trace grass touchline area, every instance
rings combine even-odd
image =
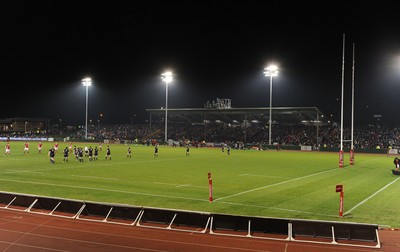
[[[219,198],[215,199],[215,201],[233,197],[256,191],[259,190],[265,189],[271,187],[288,183],[299,180],[325,173],[327,172],[334,171],[334,169],[330,170],[329,170],[321,172],[314,174],[309,175],[298,178],[293,179],[285,181],[280,182],[278,183],[260,187],[245,191]]]
[[[345,153],[345,163],[343,169],[338,167],[338,153],[310,151],[242,150],[231,149],[230,155],[218,148],[191,148],[189,157],[185,147],[160,146],[158,156],[154,156],[154,146],[115,144],[104,144],[97,160],[91,161],[86,157],[80,162],[69,152],[68,162],[63,162],[63,149],[70,146],[69,142],[62,142],[55,157],[55,164],[50,163],[47,151],[55,142],[43,142],[43,151],[41,155],[34,147],[36,142],[31,142],[30,154],[23,154],[23,143],[11,141],[11,156],[0,156],[0,191],[68,199],[116,204],[229,214],[278,218],[309,219],[379,224],[396,228],[400,228],[400,217],[397,213],[400,208],[400,201],[397,200],[400,189],[399,177],[392,174],[394,156],[378,154],[356,154],[354,166],[349,164],[349,154]],[[344,216],[339,218],[339,194],[335,192],[336,185],[344,185]],[[212,175],[213,202],[209,201],[208,172]],[[105,148],[110,146],[112,159],[105,159]],[[94,146],[98,143],[72,143],[77,146]],[[132,157],[126,154],[129,146],[132,151]]]
[[[349,210],[344,213],[344,215],[346,215],[350,213],[359,206],[363,204],[376,195],[381,192],[394,183],[398,180],[400,179],[400,177],[387,184],[388,185],[386,185],[382,188],[377,191],[370,196],[365,199],[359,203]]]

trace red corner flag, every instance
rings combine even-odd
[[[211,174],[209,171],[208,175],[209,189],[209,201],[211,202],[213,201],[212,192],[212,181]]]

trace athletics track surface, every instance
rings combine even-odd
[[[400,231],[384,230],[379,230],[379,236],[381,243],[381,248],[366,248],[343,246],[280,241],[214,235],[148,228],[115,224],[63,218],[54,216],[42,215],[6,209],[0,209],[0,252],[45,252],[50,251],[92,252],[115,251],[121,252],[130,251],[138,251],[157,252],[166,251],[173,252],[178,251],[187,252],[259,252],[352,252],[371,251],[400,252]]]

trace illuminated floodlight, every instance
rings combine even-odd
[[[278,76],[279,70],[278,72],[278,67],[275,65],[271,65],[263,69],[265,70],[264,72],[265,76],[269,76],[274,77]]]
[[[91,78],[87,77],[87,78],[82,79],[82,85],[87,87],[92,85],[92,81]]]
[[[172,72],[168,71],[166,72],[162,74],[161,73],[161,77],[162,81],[166,83],[167,84],[171,83],[173,80],[173,76]]]
[[[270,99],[269,118],[269,145],[271,145],[272,137],[271,138],[272,130],[272,81],[273,77],[279,76],[278,75],[278,67],[275,65],[271,65],[265,68],[264,69],[264,75],[268,77],[270,77]]]
[[[168,138],[167,133],[167,129],[168,123],[167,125],[168,107],[168,84],[172,82],[173,80],[173,76],[172,72],[168,71],[161,74],[161,79],[164,83],[165,81],[166,91],[166,98],[165,115],[165,142],[167,142]]]
[[[82,80],[82,85],[86,87],[86,112],[85,129],[85,139],[87,139],[88,125],[88,87],[92,85],[92,81],[91,78],[87,77],[83,79]]]

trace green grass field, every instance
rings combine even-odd
[[[150,146],[132,145],[132,158],[126,158],[127,146],[123,144],[110,144],[112,160],[105,160],[105,143],[97,161],[78,162],[71,154],[68,163],[62,163],[62,150],[70,144],[61,142],[54,166],[50,164],[47,152],[53,143],[45,141],[42,155],[37,153],[37,142],[30,142],[30,155],[23,155],[24,142],[11,142],[11,156],[0,156],[0,191],[13,192],[90,201],[124,204],[140,206],[201,211],[206,212],[269,217],[326,220],[378,224],[385,227],[400,228],[400,202],[397,195],[400,191],[400,176],[393,176],[390,171],[393,167],[393,156],[359,154],[355,154],[355,165],[350,166],[348,152],[345,156],[345,168],[338,168],[338,153],[277,151],[231,150],[231,156],[217,148],[191,148],[189,158],[185,153],[187,148],[181,147],[174,148],[160,146],[159,157],[153,157],[154,148]],[[338,183],[344,185],[344,216],[339,218],[339,193],[334,192]],[[214,202],[209,202],[208,172],[212,173]],[[83,148],[83,143],[72,143]],[[86,144],[93,147],[98,143]]]

